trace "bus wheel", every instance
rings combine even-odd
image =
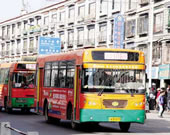
[[[48,123],[52,122],[52,118],[49,116],[48,115],[48,110],[49,112],[48,107],[48,103],[46,103],[45,106],[45,114],[44,112],[45,116],[46,123],[47,121]]]
[[[121,131],[125,132],[129,132],[128,131],[130,127],[130,124],[132,123],[129,122],[119,122],[119,126],[121,130]]]

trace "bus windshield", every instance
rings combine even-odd
[[[34,73],[26,72],[17,72],[13,74],[13,80],[12,78],[13,88],[34,88]]]
[[[100,92],[102,89],[104,93],[105,92],[124,93],[144,93],[145,91],[145,74],[144,70],[138,70],[134,69],[130,70],[126,69],[100,69],[90,68],[88,69],[83,69],[82,89],[82,92]]]

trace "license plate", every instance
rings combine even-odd
[[[122,119],[119,117],[109,117],[109,121],[120,121]]]
[[[24,100],[16,100],[17,103],[26,103],[28,101]]]

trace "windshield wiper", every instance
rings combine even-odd
[[[107,82],[111,79],[109,77],[104,81],[102,82],[104,83],[100,84],[106,86]],[[101,96],[104,91],[105,88],[104,88],[99,91],[98,96]]]

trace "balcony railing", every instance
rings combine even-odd
[[[95,39],[87,39],[84,46],[86,46],[91,47],[89,46],[94,47],[95,45]]]
[[[11,50],[11,55],[15,55],[15,54],[14,50]]]
[[[72,41],[68,41],[68,48],[73,48],[74,42],[75,41],[70,40]]]
[[[22,53],[21,52],[21,51],[18,47],[16,50],[17,55],[18,54]]]
[[[27,52],[27,48],[23,48],[22,51],[24,53],[26,53]]]
[[[100,35],[98,37],[98,42],[106,42],[107,38],[106,36]]]
[[[34,49],[33,47],[29,47],[29,53],[33,53]]]

